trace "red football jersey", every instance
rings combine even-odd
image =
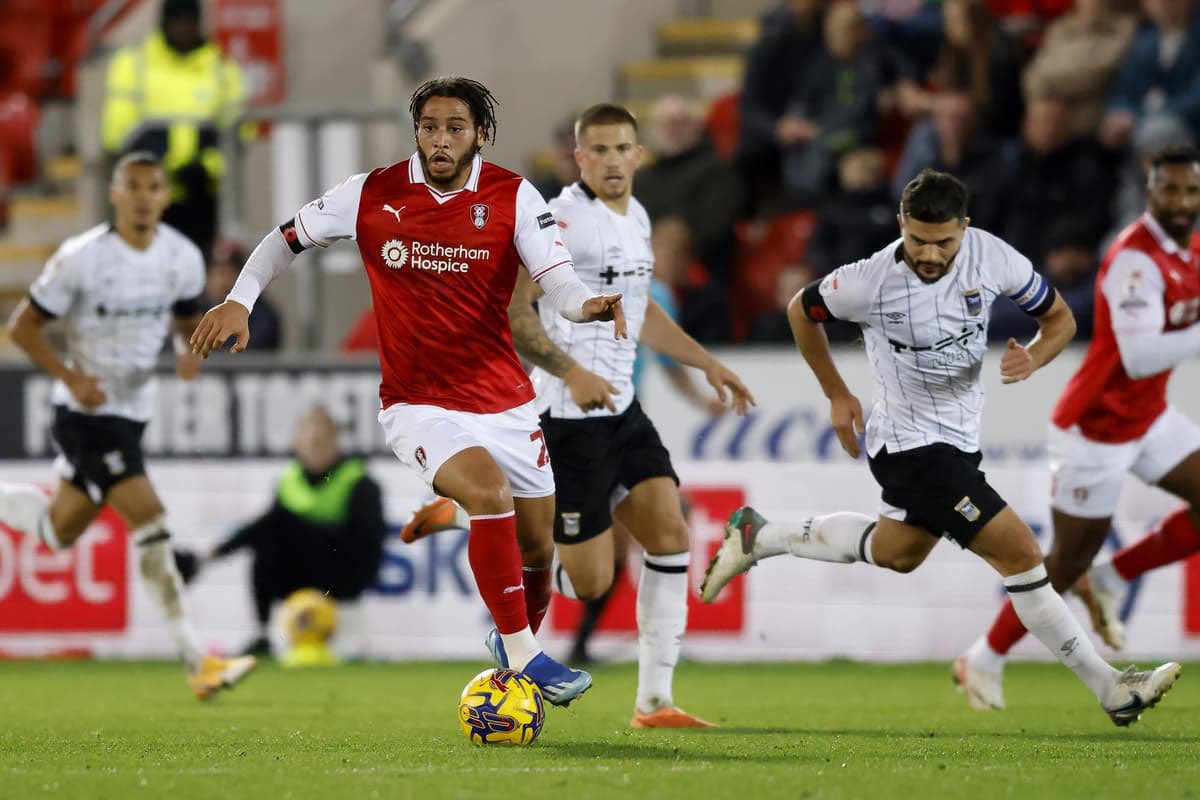
[[[524,264],[535,280],[556,267],[570,264],[570,258],[558,235],[554,218],[540,194],[520,176],[475,156],[467,186],[445,194],[426,184],[417,155],[408,160],[350,178],[296,213],[294,234],[300,246],[326,246],[336,238],[355,238],[370,282],[377,327],[382,374],[381,399],[384,408],[396,403],[429,405],[478,413],[496,413],[519,406],[535,398],[531,382],[514,350],[507,311],[519,268]]]
[[[1131,379],[1124,369],[1117,343],[1117,334],[1150,331],[1157,332],[1178,330],[1194,324],[1200,314],[1200,234],[1193,233],[1190,248],[1184,251],[1163,230],[1148,212],[1121,232],[1105,254],[1096,282],[1094,326],[1093,337],[1082,364],[1061,395],[1052,415],[1053,424],[1065,430],[1076,426],[1084,437],[1098,442],[1119,443],[1141,438],[1167,406],[1167,386],[1172,369],[1140,379]]]

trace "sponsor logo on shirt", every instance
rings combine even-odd
[[[544,229],[553,227],[556,223],[552,213],[547,212],[537,216],[537,221],[539,229]]]
[[[406,266],[413,269],[437,273],[468,273],[472,262],[489,260],[491,256],[489,249],[473,248],[462,245],[449,245],[441,243],[428,243],[415,241],[408,243],[392,239],[386,241],[381,248],[381,256],[384,262],[389,268],[398,270]]]
[[[397,222],[401,222],[401,214],[406,208],[406,206],[402,206],[398,209],[393,208],[390,204],[384,204],[381,209],[381,210],[392,214],[395,218]]]

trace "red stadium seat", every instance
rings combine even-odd
[[[28,181],[36,177],[37,163],[34,142],[40,116],[37,108],[25,94],[13,93],[0,98],[0,149],[4,154],[4,183],[11,184]]]
[[[775,306],[775,292],[779,274],[788,266],[803,263],[808,243],[815,225],[815,212],[802,210],[779,216],[767,222],[748,222],[739,224],[737,231],[738,253],[733,282],[733,331],[735,339],[741,340],[748,332],[752,320],[761,314],[773,310]]]
[[[710,107],[706,122],[706,130],[717,153],[723,160],[731,160],[736,152],[740,135],[740,92],[731,92],[715,99]]]

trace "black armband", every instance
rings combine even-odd
[[[290,250],[295,254],[299,255],[306,249],[300,241],[296,225],[296,220],[294,217],[278,227],[283,235],[287,243]]]
[[[824,278],[812,282],[801,291],[801,304],[804,312],[808,319],[814,322],[823,323],[838,321],[836,317],[829,309],[820,291],[820,285]]]

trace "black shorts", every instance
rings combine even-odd
[[[146,423],[112,415],[90,415],[71,411],[62,406],[55,406],[51,432],[60,454],[58,463],[60,475],[66,480],[88,494],[94,503],[102,505],[111,487],[125,479],[146,474],[141,442]]]
[[[541,420],[556,485],[555,541],[564,544],[581,543],[602,533],[612,526],[611,497],[619,485],[629,489],[650,478],[667,477],[679,483],[669,455],[653,425],[636,399],[621,415],[578,419],[562,419],[543,415]]]
[[[1007,505],[994,489],[987,483],[985,473],[980,470],[981,452],[967,453],[947,444],[939,443],[897,453],[889,453],[885,448],[868,460],[871,470],[882,491],[882,499],[886,503],[905,512],[904,522],[924,528],[935,536],[947,536],[965,549],[969,548],[978,532]]]

